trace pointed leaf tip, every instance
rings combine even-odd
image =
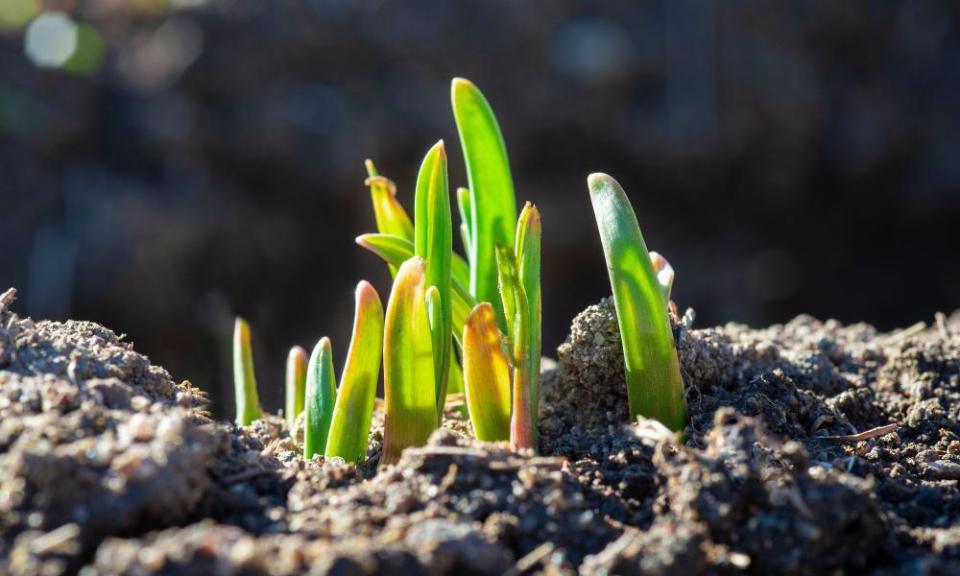
[[[599,188],[609,185],[616,182],[612,177],[605,173],[598,172],[596,173],[592,173],[587,177],[588,186],[591,191],[592,192]]]

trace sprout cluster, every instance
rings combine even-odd
[[[320,454],[357,462],[365,457],[381,364],[383,369],[385,421],[382,464],[395,463],[405,447],[422,445],[440,424],[449,399],[462,396],[477,439],[485,441],[508,441],[514,449],[536,449],[541,347],[540,213],[528,202],[518,215],[510,167],[501,131],[490,105],[475,85],[459,77],[452,82],[452,106],[468,176],[467,186],[455,190],[465,256],[455,254],[447,153],[442,140],[427,151],[415,182],[413,219],[398,200],[396,184],[379,174],[372,160],[365,163],[377,232],[358,236],[357,244],[380,257],[388,266],[394,280],[385,310],[375,289],[366,280],[358,283],[353,331],[339,386],[336,379],[330,339],[322,337],[308,357],[304,348],[294,347],[288,357],[285,406],[288,423],[305,413],[304,457]],[[684,422],[683,388],[667,310],[674,271],[658,253],[648,254],[626,194],[611,177],[594,173],[588,182],[610,274],[622,335],[631,414],[655,417],[674,429],[681,430]],[[247,323],[238,318],[234,341],[234,362],[238,425],[246,425],[261,417]]]

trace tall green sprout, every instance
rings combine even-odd
[[[657,420],[677,432],[684,427],[685,413],[683,384],[671,329],[663,287],[658,279],[632,207],[623,189],[613,178],[605,174],[596,173],[589,176],[588,185],[604,251],[616,308],[624,355],[625,371],[631,419],[640,415]]]
[[[445,401],[451,356],[452,303],[451,296],[452,223],[447,172],[447,159],[443,143],[441,140],[431,148],[424,159],[417,180],[415,199],[415,253],[426,262],[425,281],[428,287],[427,300],[430,324],[433,335],[433,347],[438,424],[442,419]]]
[[[541,341],[540,248],[541,228],[539,211],[527,202],[517,223],[515,250],[500,245],[497,250],[499,284],[508,330],[509,365],[513,371],[507,371],[507,361],[499,347],[502,337],[493,320],[492,307],[487,303],[478,304],[468,318],[464,336],[464,376],[467,401],[476,436],[483,440],[504,440],[508,438],[514,448],[536,449]]]
[[[497,310],[500,324],[504,328],[506,321],[499,301],[496,250],[497,245],[513,247],[513,224],[517,217],[513,183],[505,144],[493,110],[479,89],[469,80],[457,78],[452,81],[451,94],[452,105],[468,175],[468,190],[457,195],[466,228],[468,259],[470,266],[470,291],[479,302],[491,302]]]
[[[425,384],[425,380],[435,374],[432,335],[427,303],[426,264],[423,259],[415,256],[400,266],[393,285],[386,312],[383,353],[385,404],[385,416],[382,464],[392,464],[399,460],[402,451],[405,447],[423,445],[438,425],[436,391],[434,386]]]
[[[234,385],[236,408],[236,422],[238,426],[247,426],[257,419],[261,418],[262,412],[259,401],[253,359],[250,328],[248,323],[242,318],[236,317],[233,340],[233,359]]]

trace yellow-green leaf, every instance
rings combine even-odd
[[[254,366],[251,341],[250,327],[244,319],[237,317],[235,323],[233,342],[233,354],[234,386],[236,406],[236,422],[238,426],[246,426],[260,418],[262,413],[259,401]]]
[[[510,438],[511,401],[510,382],[510,367],[501,345],[501,334],[496,323],[495,312],[489,303],[484,302],[476,306],[467,319],[463,339],[463,366],[465,392],[470,418],[476,437],[484,441],[501,441]]]
[[[299,415],[304,409],[305,397],[306,376],[308,357],[306,350],[299,346],[294,346],[289,352],[287,361],[285,387],[285,415],[288,427],[291,428]]]
[[[375,401],[381,361],[384,325],[384,313],[379,296],[371,284],[362,280],[356,288],[356,301],[353,331],[349,349],[334,407],[330,432],[325,451],[326,456],[338,456],[349,462],[360,462],[366,454],[370,427]]]
[[[383,358],[384,367],[385,419],[382,464],[392,464],[398,460],[404,448],[424,444],[437,425],[432,338],[427,309],[425,276],[427,264],[420,258],[415,256],[402,264],[395,279],[386,311]]]

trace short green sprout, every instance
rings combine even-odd
[[[464,355],[463,362],[466,401],[475,436],[481,441],[499,441],[508,440],[510,435],[511,393],[510,363],[503,350],[501,334],[497,326],[495,312],[490,303],[485,302],[477,305],[468,317],[463,336]]]
[[[381,357],[384,315],[379,296],[371,284],[362,280],[357,286],[353,332],[338,391],[336,384],[330,340],[325,337],[319,341],[310,357],[307,380],[306,414],[304,448],[304,457],[308,459],[315,454],[340,457],[349,462],[359,462],[365,455],[375,400]]]
[[[292,428],[298,416],[304,410],[307,365],[309,357],[305,349],[299,346],[294,346],[289,352],[287,361],[285,385],[285,409],[284,414],[287,422],[288,428]]]
[[[655,270],[643,238],[633,209],[624,191],[613,178],[605,174],[596,173],[589,176],[588,185],[604,251],[616,308],[623,349],[630,415],[633,420],[640,415],[657,420],[675,431],[683,430],[685,419],[684,389],[668,314],[669,288],[672,284],[673,274],[666,261],[657,262],[661,278]]]
[[[262,413],[258,396],[252,351],[250,327],[244,318],[236,317],[233,340],[233,360],[234,386],[236,406],[236,425],[245,427],[260,418]]]
[[[338,456],[349,462],[359,462],[366,454],[369,433],[375,401],[380,368],[384,328],[384,313],[379,296],[371,284],[361,281],[356,290],[356,305],[352,337],[335,403],[331,425],[325,450],[325,456]]]
[[[315,346],[309,360],[307,373],[306,388],[304,459],[310,459],[315,454],[323,454],[325,451],[336,398],[336,387],[331,344],[329,338],[323,337]]]

